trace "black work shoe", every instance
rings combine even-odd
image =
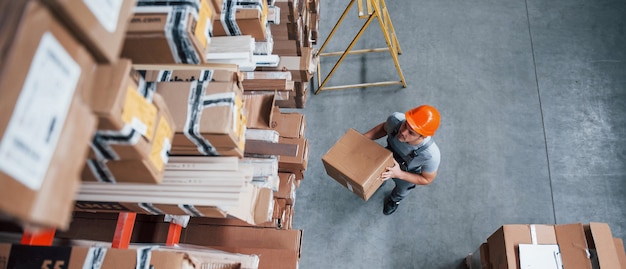
[[[389,215],[395,212],[400,202],[396,202],[392,200],[392,199],[388,197],[385,201],[383,212],[385,215]]]

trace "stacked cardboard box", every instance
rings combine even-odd
[[[306,39],[310,41],[312,45],[316,45],[318,40],[318,36],[319,36],[318,32],[320,17],[320,4],[318,0],[306,0],[308,15],[305,26],[305,35]]]
[[[222,8],[217,10],[217,15],[213,21],[214,29],[213,34],[216,36],[233,36],[248,35],[252,36],[255,40],[260,41],[267,40],[266,30],[268,22],[267,20],[268,6],[267,1],[263,0],[244,1],[230,0],[223,0]]]
[[[300,66],[299,76],[294,76],[294,92],[289,97],[276,102],[279,107],[294,108],[304,108],[309,93],[308,89],[310,80],[316,71],[315,67],[319,60],[316,50],[312,49],[313,45],[317,44],[318,28],[320,16],[319,15],[319,0],[285,0],[283,1],[276,1],[275,5],[281,8],[281,25],[272,28],[275,35],[274,48],[277,54],[281,56],[281,61],[286,63],[281,68],[287,68],[287,70],[296,70],[295,66],[288,66],[286,62],[292,62],[299,57],[301,65]]]
[[[176,128],[172,144],[171,155],[208,155],[235,156],[242,157],[245,146],[245,138],[246,120],[243,109],[242,90],[238,79],[232,75],[223,80],[219,81],[214,80],[184,82],[161,82],[156,84],[156,92],[162,95],[173,116]]]
[[[59,20],[65,23],[67,27],[85,46],[93,55],[98,62],[107,63],[115,63],[119,58],[121,51],[126,29],[129,23],[136,0],[122,1],[85,1],[79,2],[68,0],[45,0],[44,2],[50,6]]]
[[[300,255],[302,238],[302,230],[279,230],[270,228],[226,226],[207,224],[196,224],[192,218],[186,229],[185,237],[180,241],[185,243],[209,247],[235,253],[239,253],[259,256],[259,269],[287,269],[298,268],[298,263]]]
[[[93,111],[98,117],[98,124],[97,131],[92,142],[92,150],[88,160],[83,169],[83,180],[88,181],[113,182],[136,182],[157,183],[161,181],[167,157],[174,134],[175,126],[170,112],[161,96],[152,89],[148,88],[142,78],[132,67],[132,63],[126,59],[121,59],[115,64],[99,65],[96,70],[93,89],[85,91],[85,95]]]
[[[301,78],[292,78],[296,72],[307,79],[312,74],[281,70],[266,73],[283,74],[278,87],[246,83],[252,89],[266,91],[264,95],[243,95],[242,78],[239,68],[232,69],[218,63],[219,70],[207,69],[205,63],[189,69],[132,70],[137,67],[155,63],[166,67],[178,63],[204,63],[211,41],[215,7],[232,6],[226,24],[236,23],[241,30],[251,30],[257,41],[271,42],[267,19],[268,2],[261,0],[251,8],[240,1],[142,1],[132,10],[135,1],[86,2],[75,5],[66,0],[45,0],[41,1],[14,1],[1,4],[4,24],[0,25],[0,48],[11,53],[1,55],[0,82],[3,86],[0,101],[5,121],[0,121],[0,133],[18,136],[11,127],[12,115],[22,113],[18,106],[20,83],[28,85],[35,65],[48,80],[38,85],[73,86],[70,94],[53,96],[55,101],[64,95],[70,101],[53,103],[64,107],[67,113],[46,126],[54,127],[47,138],[59,137],[55,147],[49,147],[50,163],[35,166],[32,172],[43,171],[39,191],[23,187],[39,179],[22,180],[13,174],[18,167],[6,168],[8,161],[0,172],[2,182],[0,212],[26,223],[60,228],[59,233],[67,228],[73,204],[76,217],[85,212],[137,212],[145,214],[181,214],[235,220],[251,229],[269,228],[260,233],[269,244],[253,245],[227,243],[229,247],[263,254],[266,268],[293,268],[298,264],[301,231],[291,230],[296,187],[303,178],[308,158],[308,140],[304,137],[305,121],[301,113],[282,113],[276,105],[277,95],[282,101],[294,95],[276,92],[292,92]],[[257,128],[280,133],[269,155],[279,152],[275,157],[274,179],[265,189],[247,181],[228,199],[223,175],[209,175],[205,170],[189,171],[195,162],[180,164],[167,158],[171,155],[215,155],[244,157],[246,128]],[[191,195],[199,192],[227,202],[207,205],[184,202],[183,198],[207,198]],[[198,175],[209,176],[199,181],[210,181],[212,191],[182,181],[171,173],[181,174],[197,184]],[[39,102],[31,105],[38,108],[36,115],[57,115],[38,99],[37,92],[28,97]],[[36,52],[42,46],[62,63],[40,62]],[[0,152],[13,140],[4,135],[0,141]],[[294,243],[287,247],[280,239],[287,233]],[[91,232],[97,234],[103,223],[94,223]],[[298,69],[310,68],[310,61],[302,65],[298,56]],[[183,170],[167,169],[168,165],[183,165]],[[54,64],[63,65],[52,71],[45,68]],[[191,156],[186,158],[212,158],[205,156]],[[84,182],[80,188],[81,170]],[[281,235],[276,228],[287,231]],[[116,182],[111,184],[96,181]]]
[[[307,1],[299,0],[277,1],[270,5],[272,12],[276,12],[271,28],[266,18],[263,22],[263,11],[268,9],[266,1],[239,2],[232,0],[223,2],[222,8],[214,22],[216,36],[230,36],[234,39],[229,43],[235,42],[235,36],[249,35],[254,38],[258,47],[261,41],[271,43],[271,49],[254,49],[254,54],[252,62],[235,58],[229,59],[212,59],[211,62],[228,63],[237,63],[242,71],[246,71],[258,78],[262,77],[261,73],[268,72],[290,72],[291,76],[284,86],[246,83],[248,87],[244,86],[246,93],[261,91],[266,94],[276,94],[276,106],[288,108],[304,108],[308,92],[308,83],[316,70],[318,57],[312,46],[317,41],[312,36],[316,33],[319,9],[319,1]],[[223,53],[220,57],[226,56],[233,53]],[[277,60],[269,60],[265,58],[275,57]],[[260,44],[264,47],[270,45],[266,44]],[[234,48],[238,46],[232,45],[228,47]],[[260,31],[265,31],[262,36]],[[241,29],[248,29],[248,32]]]
[[[46,6],[37,1],[12,1],[4,3],[0,12],[4,22],[0,29],[0,44],[3,54],[0,64],[0,152],[0,167],[0,214],[25,225],[67,228],[71,214],[71,208],[80,179],[80,169],[85,160],[89,142],[95,129],[96,120],[84,100],[81,89],[91,87],[91,73],[95,63],[92,55],[53,14]]]
[[[605,223],[592,222],[587,224],[576,223],[551,225],[537,224],[515,224],[503,225],[490,236],[477,250],[466,257],[466,264],[470,269],[503,268],[513,269],[526,268],[561,268],[565,269],[574,268],[626,268],[626,255],[624,251],[622,239],[613,238],[609,225]],[[542,260],[541,257],[548,257]]]
[[[208,248],[181,246],[175,248],[156,245],[130,245],[128,249],[110,248],[106,243],[94,241],[79,241],[66,246],[35,246],[0,243],[0,260],[9,268],[100,268],[104,269],[133,268],[193,269],[208,268],[232,269],[239,268],[254,269],[258,268],[259,259],[257,255],[234,254]]]
[[[123,56],[132,59],[134,63],[145,64],[156,64],[179,63],[196,64],[205,62],[205,56],[209,48],[213,29],[213,20],[215,12],[211,3],[207,0],[188,1],[184,4],[180,1],[145,1],[141,0],[135,8],[126,33],[122,52]]]

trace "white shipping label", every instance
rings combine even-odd
[[[104,28],[111,33],[116,31],[120,10],[124,0],[82,0],[85,4]]]
[[[5,133],[0,142],[0,170],[6,173],[31,189],[36,190],[40,188],[49,166],[53,154],[56,148],[81,72],[81,68],[73,59],[51,33],[47,32],[42,37],[32,62]]]
[[[131,127],[142,135],[146,135],[148,131],[148,126],[138,118],[137,117],[133,117],[131,121]]]
[[[558,245],[546,245],[524,244],[519,244],[519,251],[520,269],[562,269],[562,260],[560,252]]]

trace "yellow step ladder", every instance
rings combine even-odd
[[[351,88],[360,88],[374,86],[383,86],[401,84],[405,88],[407,87],[405,79],[398,61],[398,57],[401,53],[401,49],[390,17],[384,0],[351,0],[318,52],[319,60],[317,64],[317,78],[318,86],[315,92],[317,95],[320,91],[327,90],[335,90]],[[347,55],[368,53],[375,52],[384,52],[389,51],[392,57],[400,79],[399,81],[385,81],[369,83],[353,84],[337,86],[326,86],[330,78]],[[348,46],[345,51],[323,53],[324,49],[332,38],[339,26],[343,21],[356,1],[358,1],[358,15],[359,19],[367,19],[364,24]],[[353,50],[352,49],[363,33],[374,19],[378,20],[386,42],[387,47],[367,49]],[[326,77],[322,80],[320,67],[322,56],[338,56],[341,55]],[[367,14],[362,2],[366,1]]]

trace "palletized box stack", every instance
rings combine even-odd
[[[502,226],[487,238],[486,242],[482,243],[478,249],[466,257],[466,263],[469,269],[488,269],[492,268],[515,269],[525,268],[562,269],[626,268],[626,257],[622,239],[613,237],[609,225],[605,223],[592,222],[587,224],[580,223],[551,225],[541,224],[510,224]]]
[[[235,156],[242,157],[245,146],[245,130],[246,120],[243,108],[242,88],[236,72],[222,71],[227,74],[221,77],[211,74],[208,80],[183,82],[162,82],[156,83],[156,92],[164,96],[165,101],[171,109],[177,127],[171,153],[175,155]],[[208,73],[215,73],[210,69]]]
[[[299,0],[278,0],[273,4],[280,9],[280,23],[276,25],[271,25],[272,34],[274,42],[274,53],[280,57],[278,65],[274,67],[259,67],[256,71],[288,71],[292,73],[292,79],[294,82],[293,92],[286,98],[277,99],[276,104],[281,107],[290,108],[302,108],[305,106],[308,93],[308,83],[316,71],[318,57],[315,50],[312,46],[316,44],[317,40],[317,30],[319,19],[319,1]]]
[[[275,93],[277,106],[287,108],[303,108],[306,102],[308,83],[316,71],[318,58],[312,45],[316,44],[317,28],[319,20],[319,1],[292,0],[274,1],[257,0],[244,2],[233,0],[223,1],[222,7],[214,21],[214,39],[225,37],[239,37],[248,36],[254,39],[256,46],[253,50],[254,54],[253,59],[256,68],[250,68],[247,64],[239,65],[244,73],[244,84],[253,84],[257,86],[243,90],[249,93],[253,92]],[[287,85],[274,85],[270,84],[263,88],[264,82],[257,83],[256,80],[279,79],[284,79],[284,72],[291,73]],[[211,62],[233,63],[235,59],[225,59],[230,54],[225,52],[220,58],[211,58]],[[260,73],[271,72],[268,76]]]
[[[271,26],[279,25],[282,12],[271,1],[201,0],[169,1],[103,1],[35,0],[0,3],[4,23],[0,27],[0,48],[8,53],[1,56],[0,76],[3,90],[0,102],[5,120],[0,122],[0,152],[7,161],[0,163],[1,198],[0,212],[22,224],[58,228],[60,233],[68,229],[73,208],[75,216],[73,226],[83,222],[81,214],[105,214],[109,212],[135,212],[147,215],[186,215],[196,217],[181,236],[181,242],[196,243],[263,256],[259,268],[295,268],[298,262],[303,231],[291,229],[296,189],[302,180],[308,163],[308,141],[305,137],[305,116],[297,112],[282,113],[280,107],[304,107],[305,84],[313,75],[315,62],[311,47],[316,26],[310,21],[319,5],[312,1],[291,2],[290,19],[283,20],[297,31],[292,37],[299,36],[295,56],[281,43],[280,54],[271,54],[274,43]],[[253,65],[215,63],[212,58],[246,54]],[[212,232],[229,235],[222,241],[195,242],[200,238],[184,236],[191,232],[196,233]],[[10,261],[20,255],[17,246],[5,246],[0,249]],[[82,230],[98,234],[103,226],[99,223],[80,225]],[[188,264],[181,255],[181,263],[168,268],[198,268],[197,259]],[[262,131],[273,138],[247,137],[247,130]],[[219,46],[244,49],[237,53],[218,51]],[[15,125],[16,118],[28,121],[28,126]],[[65,252],[90,252],[70,246]],[[74,238],[74,227],[61,237]],[[243,40],[241,46],[230,46],[235,39]],[[240,240],[240,233],[255,240]],[[215,40],[221,35],[232,40]],[[80,258],[66,263],[83,263]],[[43,91],[52,84],[55,91]],[[162,68],[141,68],[152,65]],[[233,264],[234,268],[249,268]]]
[[[231,69],[213,70],[206,69],[168,70],[151,70],[145,71],[145,79],[155,89],[156,93],[162,95],[173,116],[176,127],[170,155],[222,156],[232,156],[243,157],[247,119],[244,110],[244,101],[241,80],[241,74],[233,64]]]
[[[259,259],[257,255],[251,255],[235,254],[213,249],[188,246],[167,247],[155,245],[130,245],[128,249],[111,248],[102,242],[81,241],[61,246],[35,246],[0,243],[0,259],[7,268],[93,268],[109,269],[142,267],[160,269],[188,269],[199,268],[240,269],[253,269],[258,268]]]

